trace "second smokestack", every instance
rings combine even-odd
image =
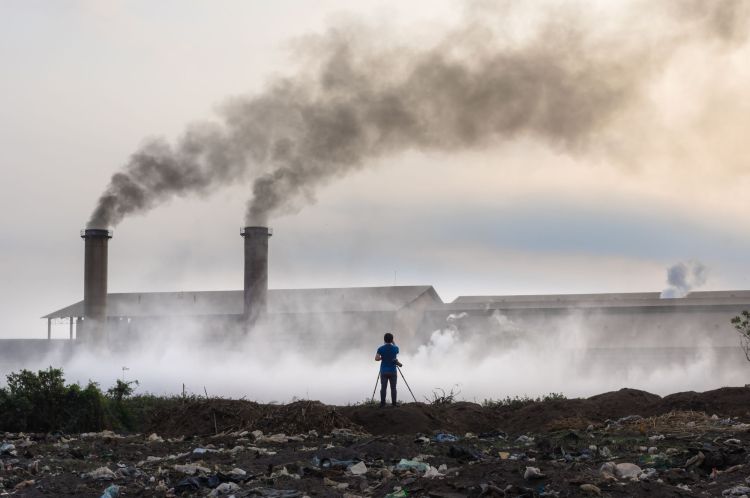
[[[108,262],[108,242],[112,235],[112,231],[105,229],[89,229],[81,230],[81,236],[85,242],[84,279],[84,315],[83,330],[78,331],[77,338],[91,343],[100,343],[104,341],[106,331],[107,309],[107,284]]]
[[[241,230],[241,234],[244,239],[244,319],[249,327],[253,326],[267,311],[268,267],[268,240],[273,232],[267,227],[245,227]]]

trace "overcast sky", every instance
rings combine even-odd
[[[750,116],[750,50],[744,25],[734,26],[730,36],[704,37],[691,30],[699,22],[735,23],[736,19],[677,16],[648,2],[600,2],[585,10],[586,21],[617,46],[638,45],[645,65],[653,65],[629,105],[587,139],[586,153],[521,133],[474,149],[430,150],[413,147],[367,161],[362,168],[316,189],[314,202],[301,204],[297,213],[272,218],[270,282],[271,288],[432,284],[446,301],[459,295],[660,291],[666,287],[666,268],[679,261],[698,260],[709,268],[705,289],[750,289],[749,161],[747,147]],[[128,2],[7,0],[0,3],[0,158],[3,192],[0,213],[1,337],[44,337],[47,328],[42,315],[82,299],[83,243],[79,235],[110,178],[146,140],[157,136],[174,142],[190,122],[216,119],[216,111],[228,98],[262,93],[271,80],[297,71],[299,46],[334,26],[361,24],[384,37],[376,43],[429,44],[484,9],[487,4],[450,1],[317,1]],[[239,235],[251,189],[249,180],[202,197],[181,197],[118,224],[110,245],[109,292],[241,289],[242,241]],[[493,9],[488,24],[518,41],[560,5],[539,1],[522,9]],[[60,325],[55,333],[62,337],[68,329]],[[664,57],[664,44],[675,45]]]

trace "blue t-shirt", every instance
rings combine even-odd
[[[395,362],[399,351],[398,347],[390,343],[386,343],[378,348],[377,352],[381,357],[380,373],[397,373],[397,368]]]

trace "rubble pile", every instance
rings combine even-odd
[[[52,433],[0,433],[0,495],[32,497],[87,496],[109,498],[137,496],[264,497],[290,498],[307,496],[368,497],[426,496],[439,498],[468,497],[665,496],[750,496],[750,413],[739,414],[740,392],[730,391],[738,406],[723,412],[677,409],[655,414],[651,408],[663,398],[653,399],[646,393],[626,390],[597,397],[592,403],[605,403],[612,413],[605,413],[600,405],[581,408],[587,400],[567,400],[579,409],[562,410],[565,401],[546,402],[515,409],[515,415],[500,407],[484,407],[469,403],[455,403],[448,406],[410,404],[382,409],[372,406],[330,407],[314,401],[300,401],[283,406],[254,404],[247,411],[227,400],[206,401],[189,421],[189,410],[175,414],[163,427],[178,431],[180,422],[199,430],[174,432],[147,431],[125,435],[109,431],[76,434]],[[635,398],[645,402],[624,415],[622,406]],[[236,413],[246,417],[244,425],[234,422]],[[750,388],[743,399],[750,400]],[[525,414],[526,426],[519,420]]]

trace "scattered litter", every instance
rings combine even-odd
[[[0,447],[0,455],[4,455],[15,456],[17,455],[14,444],[7,443],[3,443]]]
[[[118,498],[119,494],[119,486],[115,485],[110,485],[110,486],[106,488],[100,498]]]
[[[197,473],[202,473],[206,474],[210,473],[210,469],[196,464],[188,464],[182,465],[178,464],[174,466],[174,471],[181,472],[188,475],[193,475]]]
[[[643,472],[641,468],[635,464],[629,463],[619,463],[615,465],[615,476],[624,479],[638,478],[639,475]]]
[[[331,435],[335,437],[347,438],[351,438],[358,437],[356,433],[350,429],[346,428],[336,428],[331,430]]]
[[[526,467],[524,474],[524,480],[530,480],[544,478],[545,474],[541,473],[540,469],[536,467]]]
[[[737,496],[750,495],[750,487],[742,485],[739,485],[722,491],[722,496]]]
[[[638,479],[643,481],[656,479],[658,476],[658,471],[654,468],[647,468],[642,471],[642,472],[638,477]]]
[[[28,488],[34,485],[36,481],[32,480],[23,480],[14,486],[13,490],[20,490]]]
[[[429,467],[425,472],[422,477],[431,479],[434,478],[438,477],[442,477],[445,475],[444,474],[440,472],[440,470],[432,466],[429,466]]]
[[[461,446],[451,446],[449,449],[448,455],[453,458],[461,460],[474,461],[483,459],[482,453],[476,450],[469,448]]]
[[[244,477],[248,474],[245,470],[238,468],[233,468],[229,473],[230,476],[236,478],[240,478]]]
[[[418,461],[414,460],[401,459],[399,463],[395,467],[396,470],[412,470],[420,472],[424,472],[429,469],[429,465],[423,462]]]
[[[112,470],[107,467],[100,467],[89,473],[85,475],[88,477],[97,480],[111,480],[115,479],[116,475]]]
[[[639,466],[631,463],[623,463],[605,462],[600,468],[600,473],[605,479],[615,477],[622,479],[629,479],[638,478],[643,472]]]
[[[256,487],[249,490],[249,495],[245,495],[243,492],[243,496],[259,496],[269,498],[301,498],[304,496],[302,492],[297,490],[284,490],[269,488]]]
[[[226,483],[221,483],[211,491],[210,496],[215,497],[229,495],[241,489],[236,483],[228,482]]]
[[[444,433],[439,433],[434,436],[434,441],[439,442],[437,443],[450,442],[454,442],[458,441],[458,437],[452,434]]]
[[[705,457],[704,453],[699,451],[697,454],[690,458],[689,458],[685,464],[686,469],[687,468],[693,466],[699,466],[704,462],[705,458]]]
[[[388,494],[383,498],[404,498],[408,496],[408,494],[403,490],[399,490]]]
[[[261,434],[260,436],[256,437],[256,442],[267,443],[284,443],[288,442],[288,437],[283,433],[274,434],[269,436],[265,436]]]
[[[587,483],[579,486],[579,489],[585,493],[590,494],[594,494],[598,496],[601,496],[601,492],[600,488],[595,485]]]
[[[348,470],[354,475],[362,475],[366,474],[368,470],[367,467],[364,462],[360,462],[351,466]]]
[[[147,439],[149,443],[160,443],[164,442],[163,438],[160,437],[155,433],[150,434]]]
[[[201,486],[200,481],[196,478],[192,477],[188,477],[183,479],[178,482],[174,489],[177,494],[182,494],[180,493],[195,491],[199,490]]]

